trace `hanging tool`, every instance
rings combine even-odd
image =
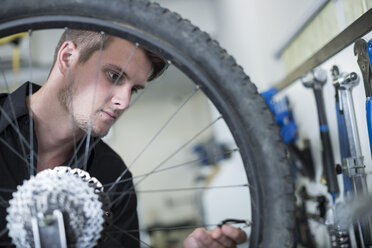
[[[366,112],[367,124],[369,136],[370,150],[372,155],[372,100],[371,95],[372,97],[372,74],[370,62],[370,58],[369,53],[371,53],[371,39],[367,48],[367,43],[364,39],[360,39],[355,42],[354,49],[354,53],[357,57],[357,62],[360,68],[362,74],[364,85],[366,97]]]
[[[341,159],[341,165],[345,158],[350,157],[350,152],[347,132],[344,113],[340,99],[339,88],[340,90],[340,85],[337,83],[340,75],[339,69],[335,64],[331,70],[332,77],[333,81],[333,85],[335,89],[335,103],[337,120],[339,144]],[[334,218],[332,224],[333,225],[328,225],[328,230],[330,234],[332,242],[336,244],[335,248],[336,247],[356,247],[355,236],[355,230],[348,230],[351,228],[344,228],[337,224]],[[343,174],[344,190],[344,196],[347,197],[352,195],[353,191],[352,182],[351,178],[344,173],[342,173],[342,166],[337,164],[337,170]]]
[[[333,85],[335,89],[335,100],[338,130],[339,143],[341,159],[342,162],[345,158],[350,157],[350,152],[347,132],[346,127],[344,112],[341,105],[342,104],[340,100],[339,91],[340,85],[337,83],[340,75],[339,68],[335,65],[334,65],[331,70],[333,81]],[[343,172],[344,192],[345,196],[348,195],[352,194],[353,189],[352,188],[352,183],[351,178],[347,176]],[[342,173],[342,168],[340,168],[340,169]]]
[[[317,106],[319,124],[321,140],[323,148],[322,153],[323,169],[326,180],[328,191],[335,198],[339,192],[338,182],[336,176],[336,171],[331,143],[326,115],[322,90],[323,87],[327,81],[327,76],[326,71],[320,68],[317,68],[312,71],[302,78],[302,82],[305,87],[314,89],[313,90]]]
[[[359,76],[354,72],[347,74],[342,72],[334,83],[338,89],[340,105],[340,111],[343,111],[345,121],[350,154],[349,157],[344,158],[343,163],[343,170],[346,175],[351,178],[353,186],[353,192],[356,199],[367,192],[367,188],[365,167],[361,150],[359,137],[356,120],[354,107],[352,93],[352,89],[359,84]],[[370,218],[365,218],[365,220],[360,220],[361,231],[360,234],[362,244],[367,245],[372,245],[371,233],[372,227]]]
[[[310,142],[308,139],[303,140],[304,146],[300,149],[297,144],[297,136],[298,128],[294,118],[294,116],[290,106],[289,98],[285,96],[279,99],[278,98],[274,100],[274,96],[279,92],[276,88],[270,88],[270,89],[261,93],[270,110],[273,114],[276,122],[280,127],[281,129],[280,133],[282,137],[284,142],[288,146],[289,155],[288,157],[291,165],[293,178],[296,179],[297,171],[303,176],[307,177],[311,180],[315,180],[315,171],[314,164],[312,158]]]

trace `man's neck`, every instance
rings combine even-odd
[[[34,128],[38,142],[38,157],[41,162],[38,162],[38,171],[48,168],[53,168],[63,163],[73,155],[74,144],[74,140],[77,141],[81,139],[84,133],[80,130],[74,132],[73,125],[72,116],[63,108],[58,100],[58,89],[51,87],[46,83],[43,87],[32,96],[31,99],[27,98],[27,104],[33,115],[34,124]]]

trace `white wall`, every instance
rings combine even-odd
[[[249,0],[216,0],[214,3],[218,11],[217,13],[218,31],[216,38],[227,51],[236,58],[238,64],[242,65],[245,71],[251,78],[261,91],[267,89],[284,76],[284,72],[282,62],[276,55],[279,51],[299,29],[303,24],[325,0],[308,1],[304,0],[269,1]]]

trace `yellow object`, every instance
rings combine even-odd
[[[15,40],[21,38],[25,37],[29,34],[26,32],[22,32],[24,33],[20,33],[5,37],[0,39],[0,45],[2,45],[10,43]]]
[[[321,183],[325,185],[327,184],[327,182],[325,178],[323,176],[320,180]]]
[[[24,33],[20,33],[8,36],[0,39],[0,45],[11,44],[13,44],[13,54],[12,63],[13,71],[15,75],[18,75],[20,68],[20,64],[19,45],[19,40],[22,38],[27,36],[29,34],[26,32],[22,32]]]
[[[15,75],[17,75],[19,71],[20,67],[20,63],[19,50],[19,46],[17,45],[16,44],[13,48],[13,56],[12,61],[13,71]]]

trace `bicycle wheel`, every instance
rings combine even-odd
[[[244,164],[246,176],[249,183],[249,192],[251,199],[251,207],[252,225],[249,241],[251,247],[291,247],[293,242],[294,218],[294,199],[291,178],[285,149],[272,117],[256,88],[231,56],[206,34],[178,15],[147,1],[113,0],[108,4],[102,1],[94,0],[75,1],[71,0],[61,1],[3,1],[0,13],[0,37],[30,30],[57,28],[84,29],[104,32],[137,43],[142,47],[159,55],[169,61],[189,77],[211,101],[219,112],[228,126],[237,145]]]

